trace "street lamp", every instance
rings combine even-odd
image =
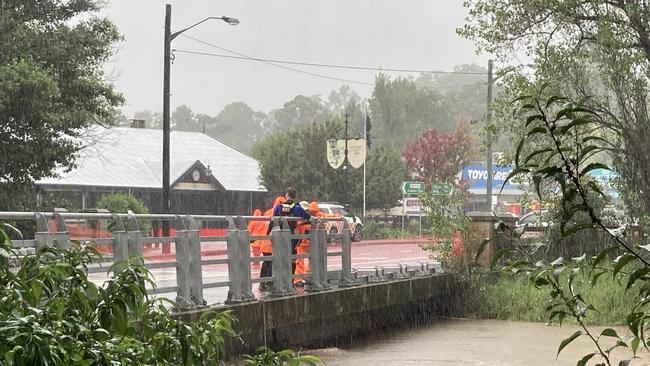
[[[188,27],[176,32],[171,33],[171,5],[166,3],[164,42],[163,99],[163,174],[162,194],[163,208],[164,213],[168,213],[171,207],[170,200],[170,74],[171,52],[171,41],[184,32],[208,20],[221,20],[231,25],[235,25],[239,24],[239,19],[228,17],[208,17]],[[163,221],[163,236],[169,236],[169,221]],[[170,252],[167,244],[167,248],[163,247],[163,252]]]

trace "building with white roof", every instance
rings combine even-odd
[[[96,126],[83,133],[83,146],[76,161],[77,167],[69,172],[58,172],[58,177],[41,179],[35,183],[49,192],[75,192],[80,196],[82,208],[94,207],[103,194],[121,192],[134,195],[146,203],[151,212],[160,212],[162,192],[162,130],[137,128],[107,128]],[[253,207],[263,206],[266,190],[259,182],[260,170],[259,161],[201,132],[170,131],[170,182],[172,195],[171,212],[201,214],[249,214]]]

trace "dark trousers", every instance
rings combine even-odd
[[[263,261],[260,272],[260,277],[271,277],[272,275],[272,262],[270,261]],[[262,252],[263,256],[270,256],[273,254],[269,253],[266,253]]]
[[[260,272],[260,277],[272,277],[272,261],[263,261]],[[292,243],[292,249],[291,254],[296,255],[297,253],[297,247],[299,243],[300,239],[293,239],[291,245]],[[296,266],[296,260],[292,260],[292,274],[295,274]],[[273,254],[262,252],[263,256],[270,256]]]

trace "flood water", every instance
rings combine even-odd
[[[448,365],[540,366],[573,365],[585,355],[596,351],[587,337],[580,337],[566,347],[557,359],[555,358],[560,342],[578,330],[576,325],[546,326],[542,323],[534,323],[488,320],[474,320],[456,319],[444,321],[416,329],[399,331],[392,335],[386,335],[378,340],[359,344],[351,349],[334,348],[307,352],[318,355],[329,366],[402,365]],[[629,365],[650,365],[650,355],[644,351],[638,355],[642,358],[633,360]],[[612,365],[618,365],[619,361],[628,355],[626,350],[612,352]],[[594,365],[603,361],[595,357],[587,365]],[[615,327],[620,336],[627,334],[623,328]],[[605,327],[592,327],[599,332]],[[615,343],[608,340],[609,347]]]

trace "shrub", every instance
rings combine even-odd
[[[148,208],[139,200],[133,196],[121,193],[104,194],[98,203],[98,208],[106,209],[113,213],[127,213],[129,210],[135,214],[144,214],[149,213]],[[150,231],[151,225],[149,221],[141,221],[139,225],[142,232],[147,233]],[[112,223],[108,224],[112,227]]]
[[[103,286],[97,286],[87,278],[87,266],[99,256],[94,249],[78,242],[69,250],[42,247],[33,254],[22,257],[18,269],[9,270],[13,254],[7,234],[0,230],[0,340],[0,365],[114,365],[118,364],[203,365],[216,365],[223,356],[225,336],[235,336],[232,326],[235,320],[229,312],[209,313],[198,322],[186,323],[172,317],[165,300],[149,298],[145,285],[154,283],[141,258],[133,258],[117,264],[110,270],[113,275]]]

